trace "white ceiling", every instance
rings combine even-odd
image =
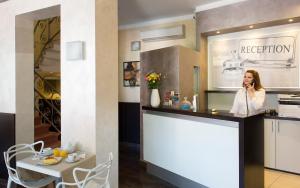
[[[134,24],[161,19],[182,16],[189,15],[193,14],[196,10],[199,11],[207,9],[234,3],[239,2],[245,0],[118,0],[119,18],[119,25],[124,26]],[[0,0],[0,3],[6,1],[8,0]]]
[[[133,24],[159,19],[186,15],[194,13],[197,6],[201,6],[219,1],[229,1],[227,0],[119,0],[119,25],[124,25]]]

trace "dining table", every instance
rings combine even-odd
[[[73,169],[77,167],[86,168],[92,168],[96,163],[96,156],[93,154],[86,154],[85,157],[75,162],[67,162],[66,158],[62,159],[59,163],[51,165],[44,165],[40,162],[43,160],[39,160],[34,157],[35,156],[30,156],[16,161],[16,166],[17,168],[21,168],[23,170],[27,170],[46,175],[52,176],[57,178],[57,181],[54,183],[58,183],[62,181],[74,181],[72,174]]]

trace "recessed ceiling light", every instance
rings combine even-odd
[[[220,34],[220,31],[215,32],[218,34]]]
[[[287,20],[290,22],[291,22],[295,21],[292,19]]]
[[[251,29],[255,27],[252,25],[249,26],[250,30]]]

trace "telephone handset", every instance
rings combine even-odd
[[[252,87],[255,83],[255,80],[253,79],[250,84]],[[246,88],[248,88],[248,85],[245,85]]]
[[[248,117],[249,114],[249,110],[248,103],[248,99],[247,94],[248,86],[246,86],[245,94],[246,98],[247,114]],[[253,78],[250,84],[253,88],[253,85],[254,87],[255,81]]]

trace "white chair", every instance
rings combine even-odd
[[[47,185],[51,183],[56,180],[56,178],[51,176],[46,176],[40,179],[30,180],[24,180],[20,175],[17,170],[11,167],[11,160],[15,158],[16,158],[16,156],[27,154],[27,155],[32,154],[36,157],[38,157],[41,153],[44,147],[44,143],[43,141],[39,141],[32,144],[19,144],[12,146],[5,152],[4,153],[4,159],[8,172],[9,177],[8,179],[7,188],[10,188],[12,183],[13,182],[27,188],[39,188]],[[40,151],[37,151],[33,148],[40,143],[41,145]]]
[[[91,169],[76,168],[75,167],[73,171],[73,175],[75,182],[76,183],[70,183],[62,182],[57,184],[55,188],[61,188],[65,186],[65,185],[70,186],[76,186],[79,188],[84,188],[88,185],[90,184],[99,185],[96,187],[105,188],[110,188],[109,179],[111,164],[112,166],[113,154],[109,152],[109,158],[107,162],[100,164],[95,167]],[[86,175],[84,179],[80,181],[78,175],[81,173],[85,173]]]

